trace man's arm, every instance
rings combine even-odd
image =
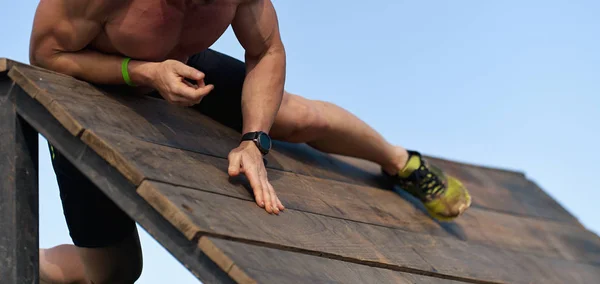
[[[244,82],[242,94],[243,132],[263,131],[268,133],[278,112],[284,92],[285,70],[285,52],[280,37],[276,14],[270,0],[251,0],[250,2],[243,4],[238,7],[232,26],[239,41],[245,49],[247,75]],[[248,179],[253,190],[257,204],[268,212],[277,214],[284,209],[267,177],[267,173],[263,162],[262,155],[256,146],[250,141],[243,141],[238,148],[232,150],[229,156],[229,174],[234,177],[243,172]]]
[[[124,84],[120,70],[123,57],[104,54],[86,48],[90,43],[101,31],[104,20],[104,15],[110,14],[111,10],[118,8],[117,3],[122,1],[76,0],[41,0],[35,15],[30,44],[30,60],[31,64],[62,73],[93,83],[104,84]],[[147,77],[143,71],[148,70],[143,68],[133,68],[133,63],[129,72],[137,79],[138,83],[142,84],[141,79]],[[135,67],[144,67],[144,62],[136,62]]]
[[[122,5],[126,5],[130,1],[78,0],[41,0],[35,14],[30,44],[30,64],[72,76],[79,79],[98,84],[120,85],[125,83],[121,71],[123,56],[105,54],[88,48],[88,46],[102,30],[106,17]],[[145,86],[155,88],[171,103],[183,105],[189,105],[199,102],[201,98],[212,90],[212,86],[205,86],[203,80],[204,74],[180,62],[169,60],[162,62],[151,62],[131,60],[128,69],[132,82],[138,86]],[[197,88],[186,85],[183,81],[183,77],[193,79],[199,83]]]
[[[269,132],[281,103],[284,89],[286,60],[284,47],[280,37],[276,13],[270,0],[253,0],[248,3],[242,4],[238,7],[235,18],[232,23],[233,29],[240,43],[245,49],[245,60],[247,68],[247,76],[244,83],[242,97],[242,108],[244,121],[243,132],[260,131]]]

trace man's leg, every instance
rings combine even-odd
[[[461,215],[471,204],[471,197],[460,181],[453,177],[445,175],[441,170],[429,165],[418,152],[409,151],[399,146],[391,145],[378,133],[365,123],[349,112],[331,103],[306,99],[292,94],[286,93],[271,132],[273,138],[291,142],[304,142],[321,151],[370,160],[379,164],[385,172],[393,178],[399,186],[421,200],[432,217],[444,221],[449,221]]]
[[[40,273],[41,283],[92,283],[96,284],[107,283],[134,283],[142,272],[142,257],[138,234],[134,222],[107,197],[88,179],[84,176],[63,156],[57,151],[51,148],[52,161],[59,185],[62,204],[64,213],[72,240],[75,245],[62,245],[47,249],[40,249]]]
[[[364,159],[377,163],[404,189],[420,199],[431,215],[440,220],[449,220],[458,216],[470,206],[470,196],[459,181],[446,175],[434,167],[430,167],[418,152],[407,150],[399,146],[390,145],[379,133],[349,112],[331,103],[306,99],[286,92],[270,134],[275,139],[291,142],[306,143],[321,151]],[[215,120],[238,131],[242,130],[241,96],[245,75],[245,66],[243,62],[212,50],[207,50],[190,58],[188,64],[205,73],[205,83],[214,85],[215,89],[198,105],[194,107]]]
[[[362,121],[347,111],[331,103],[309,100],[286,92],[271,132],[273,138],[290,142],[304,142],[324,152],[333,153],[366,159],[378,163],[387,171],[394,173],[398,171],[400,167],[406,163],[407,153],[403,148],[394,146],[386,142],[383,137]],[[244,63],[227,55],[209,49],[191,57],[187,64],[205,73],[205,82],[215,85],[215,89],[198,105],[194,107],[215,120],[238,131],[242,130],[241,99],[241,94],[246,72]],[[342,144],[339,137],[344,137]]]
[[[42,284],[67,283],[73,284],[104,283],[133,283],[139,276],[142,262],[140,250],[141,250],[137,233],[135,233],[120,243],[116,245],[100,248],[85,248],[72,245],[61,245],[47,249],[40,249],[40,276]]]
[[[84,267],[76,247],[72,245],[60,245],[49,249],[40,249],[39,259],[40,263],[40,276],[42,284],[61,283],[74,283],[72,284],[87,283],[82,280],[86,279]]]
[[[283,141],[305,143],[323,152],[337,154],[365,159],[379,164],[388,174],[394,174],[401,170],[408,160],[408,153],[404,148],[390,144],[377,132],[363,121],[346,110],[334,104],[326,102],[311,100],[295,95],[286,92],[271,132],[273,138]]]

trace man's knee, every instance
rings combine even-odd
[[[86,268],[86,273],[88,278],[92,283],[97,284],[111,283],[126,284],[134,283],[141,275],[143,266],[143,262],[141,248],[137,231],[135,231],[121,243],[109,247],[101,248],[78,248],[81,256]]]
[[[314,141],[329,129],[329,123],[324,112],[327,103],[303,98],[299,96],[286,93],[273,128],[274,138],[290,142],[301,143]]]

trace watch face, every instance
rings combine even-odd
[[[270,150],[271,146],[271,140],[269,136],[265,133],[261,133],[259,136],[258,141],[260,143],[260,147],[265,150]]]

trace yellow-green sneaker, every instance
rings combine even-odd
[[[461,215],[471,204],[471,198],[467,190],[459,180],[445,174],[438,168],[428,164],[418,152],[414,151],[408,151],[409,156],[408,161],[404,168],[394,177],[396,184],[409,193],[422,201],[429,214],[434,218],[441,221],[450,221]]]

